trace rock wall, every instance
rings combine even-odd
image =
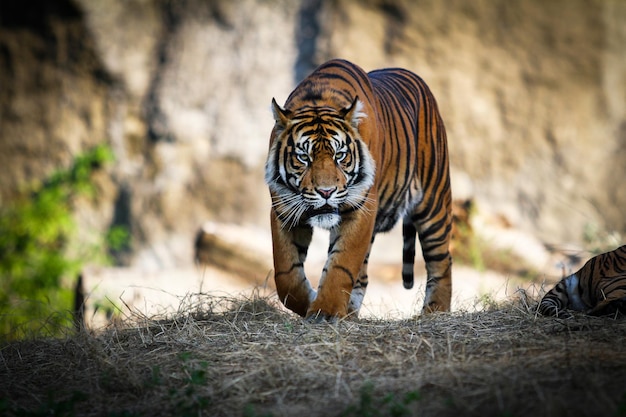
[[[552,244],[581,241],[585,226],[626,234],[626,189],[621,185],[626,174],[626,3],[617,0],[493,1],[382,0],[344,1],[304,0],[229,0],[37,1],[24,10],[15,2],[0,2],[0,163],[7,174],[0,175],[0,202],[10,200],[23,183],[35,180],[70,162],[72,156],[98,143],[110,143],[117,161],[97,178],[100,189],[96,203],[82,202],[77,212],[82,226],[101,231],[115,224],[127,225],[134,235],[131,251],[118,259],[120,263],[167,268],[191,263],[193,238],[198,227],[207,220],[266,225],[269,202],[261,174],[272,122],[269,106],[272,96],[282,103],[297,81],[325,59],[338,56],[352,60],[368,70],[386,66],[404,66],[420,74],[434,91],[447,126],[456,192],[475,195],[480,207],[505,216],[513,225],[531,231]]]
[[[626,28],[626,3],[617,1],[529,1],[512,3],[505,1],[474,2],[433,0],[416,3],[409,1],[379,2],[338,2],[333,9],[325,9],[318,51],[321,59],[338,55],[357,61],[367,68],[389,65],[409,67],[423,76],[435,93],[448,129],[452,164],[455,172],[468,174],[473,190],[484,207],[505,215],[513,224],[530,230],[552,243],[580,240],[586,225],[625,232],[626,222],[622,209],[626,191],[618,184],[626,175]]]

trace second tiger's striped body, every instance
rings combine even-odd
[[[570,316],[569,310],[580,311],[592,315],[612,314],[619,310],[626,313],[626,245],[612,251],[595,256],[586,262],[582,268],[574,273],[565,277],[560,281],[549,291],[545,294],[540,303],[538,309],[541,314],[556,316]]]

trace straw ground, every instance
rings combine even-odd
[[[578,316],[565,320],[537,317],[533,311],[536,300],[528,300],[523,292],[519,298],[483,311],[444,313],[404,320],[347,319],[336,324],[309,325],[281,308],[273,297],[217,298],[199,294],[188,297],[183,310],[167,319],[136,317],[97,333],[84,332],[61,339],[40,339],[6,343],[0,349],[0,415],[17,416],[413,416],[626,416],[626,319]]]

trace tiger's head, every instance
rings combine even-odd
[[[294,110],[283,109],[273,99],[272,106],[276,123],[272,134],[273,139],[265,167],[265,180],[272,194],[272,204],[284,227],[289,228],[306,221],[310,226],[331,229],[340,223],[342,213],[361,209],[367,200],[367,193],[374,181],[375,165],[367,146],[359,135],[358,126],[362,119],[366,117],[361,100],[356,97],[349,107],[338,109],[328,106],[303,106]]]

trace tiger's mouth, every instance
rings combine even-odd
[[[307,215],[310,219],[310,217],[314,217],[319,215],[330,214],[334,214],[338,215],[339,211],[338,207],[333,207],[328,204],[326,204],[318,208],[314,208],[307,210]]]
[[[319,227],[324,229],[329,230],[336,226],[340,223],[341,219],[338,207],[333,207],[328,204],[326,204],[318,208],[312,208],[307,211],[305,215],[306,221],[310,226],[315,227]]]

